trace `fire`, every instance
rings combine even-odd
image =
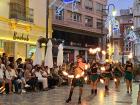
[[[88,78],[87,79],[87,75],[84,79],[86,82]]]
[[[68,76],[68,73],[65,71],[62,72],[64,76]]]
[[[74,79],[74,75],[68,75],[68,77],[72,79],[73,77]]]
[[[76,78],[80,78],[80,75],[78,74],[77,73]]]
[[[118,79],[114,78],[114,82],[117,82],[117,80]]]
[[[101,71],[105,71],[105,67],[101,67]]]
[[[99,80],[101,81],[99,82],[104,83],[104,80],[102,79]]]

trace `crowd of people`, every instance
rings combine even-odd
[[[122,66],[120,62],[111,63],[107,62],[103,64],[96,60],[94,60],[90,63],[85,62],[85,60],[83,60],[82,56],[78,56],[77,61],[76,63],[71,63],[65,64],[61,67],[57,67],[54,63],[54,68],[49,70],[51,71],[49,72],[48,73],[49,68],[45,67],[43,62],[42,61],[42,65],[33,65],[33,60],[31,59],[25,59],[25,61],[23,61],[21,57],[16,60],[13,59],[15,58],[8,58],[5,52],[3,54],[0,58],[0,90],[1,94],[21,93],[23,92],[30,91],[34,91],[41,90],[46,91],[50,89],[55,88],[55,86],[60,86],[64,83],[68,85],[70,84],[71,86],[69,97],[66,101],[67,103],[72,100],[71,99],[73,93],[74,87],[78,86],[80,87],[79,94],[79,102],[77,103],[81,103],[81,98],[83,91],[83,87],[85,74],[88,78],[88,81],[91,85],[91,94],[95,94],[95,95],[99,92],[97,91],[98,85],[98,83],[102,81],[105,86],[105,91],[108,92],[109,90],[109,84],[111,79],[114,80],[116,90],[119,90],[120,84],[120,79],[123,75],[125,77],[127,93],[132,93],[132,89],[133,69],[133,65],[131,61],[127,61],[125,65]],[[74,75],[73,79],[68,77],[63,74],[63,71],[67,71],[69,74],[73,74]],[[84,65],[90,65],[85,71]],[[75,76],[80,75],[79,79]],[[83,71],[86,72],[82,76]]]
[[[85,75],[90,79],[88,79],[89,82],[87,83],[91,84],[91,95],[96,95],[97,93],[98,83],[101,82],[103,83],[105,88],[105,92],[107,93],[109,92],[109,88],[110,80],[114,80],[116,90],[119,91],[120,91],[120,78],[124,76],[124,78],[126,82],[126,89],[128,94],[131,94],[132,92],[132,88],[133,70],[134,70],[133,65],[131,61],[132,60],[127,61],[125,65],[120,64],[122,63],[116,62],[105,62],[103,63],[98,60],[94,60],[89,64],[85,63],[82,57],[83,56],[77,56],[77,62],[74,66],[73,71],[74,69],[74,74],[73,72],[74,78],[72,80],[71,87],[68,99],[67,98],[66,103],[69,103],[71,100],[71,96],[72,98],[73,91],[76,86],[79,86],[79,97],[78,101],[79,105],[81,103],[81,99],[83,91],[83,87],[84,81]],[[85,74],[84,76],[83,74],[82,76],[84,70]],[[87,67],[88,64],[88,69]],[[85,69],[84,67],[85,65]]]
[[[40,90],[47,91],[47,90],[55,88],[55,86],[60,86],[64,81],[62,77],[62,76],[59,75],[58,68],[56,67],[52,68],[50,73],[48,73],[48,68],[44,66],[43,62],[42,65],[34,65],[33,67],[33,60],[31,59],[25,59],[25,63],[22,59],[23,58],[18,58],[15,62],[14,58],[8,58],[6,54],[7,53],[3,53],[2,57],[0,57],[0,92],[3,94],[20,93],[28,91],[35,91]]]

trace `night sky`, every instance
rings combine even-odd
[[[135,0],[108,0],[108,4],[109,4],[113,3],[117,9],[117,14],[119,14],[119,10],[122,9],[127,9],[132,7],[133,5],[133,1]]]

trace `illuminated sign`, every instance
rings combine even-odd
[[[26,37],[23,33],[20,35],[19,36],[17,32],[14,32],[13,39],[14,40],[18,40],[29,41],[29,36],[27,34]]]

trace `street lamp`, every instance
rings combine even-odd
[[[103,14],[104,12],[105,11],[107,11],[108,15],[111,7],[113,8],[111,14],[113,15],[111,16],[116,16],[116,14],[117,12],[114,4],[110,4],[107,6],[108,7],[102,10]],[[109,49],[109,53],[108,51],[109,55],[109,59],[110,59],[110,55],[111,57],[110,52],[110,46],[108,47]],[[110,40],[110,39],[109,37],[108,44],[111,45]],[[110,29],[110,34],[112,34],[112,29]],[[110,28],[112,28],[111,26]],[[104,16],[105,15],[103,15],[103,16]],[[110,23],[109,22],[109,24],[110,24]]]
[[[46,39],[48,39],[48,24],[49,12],[49,0],[46,0]]]

